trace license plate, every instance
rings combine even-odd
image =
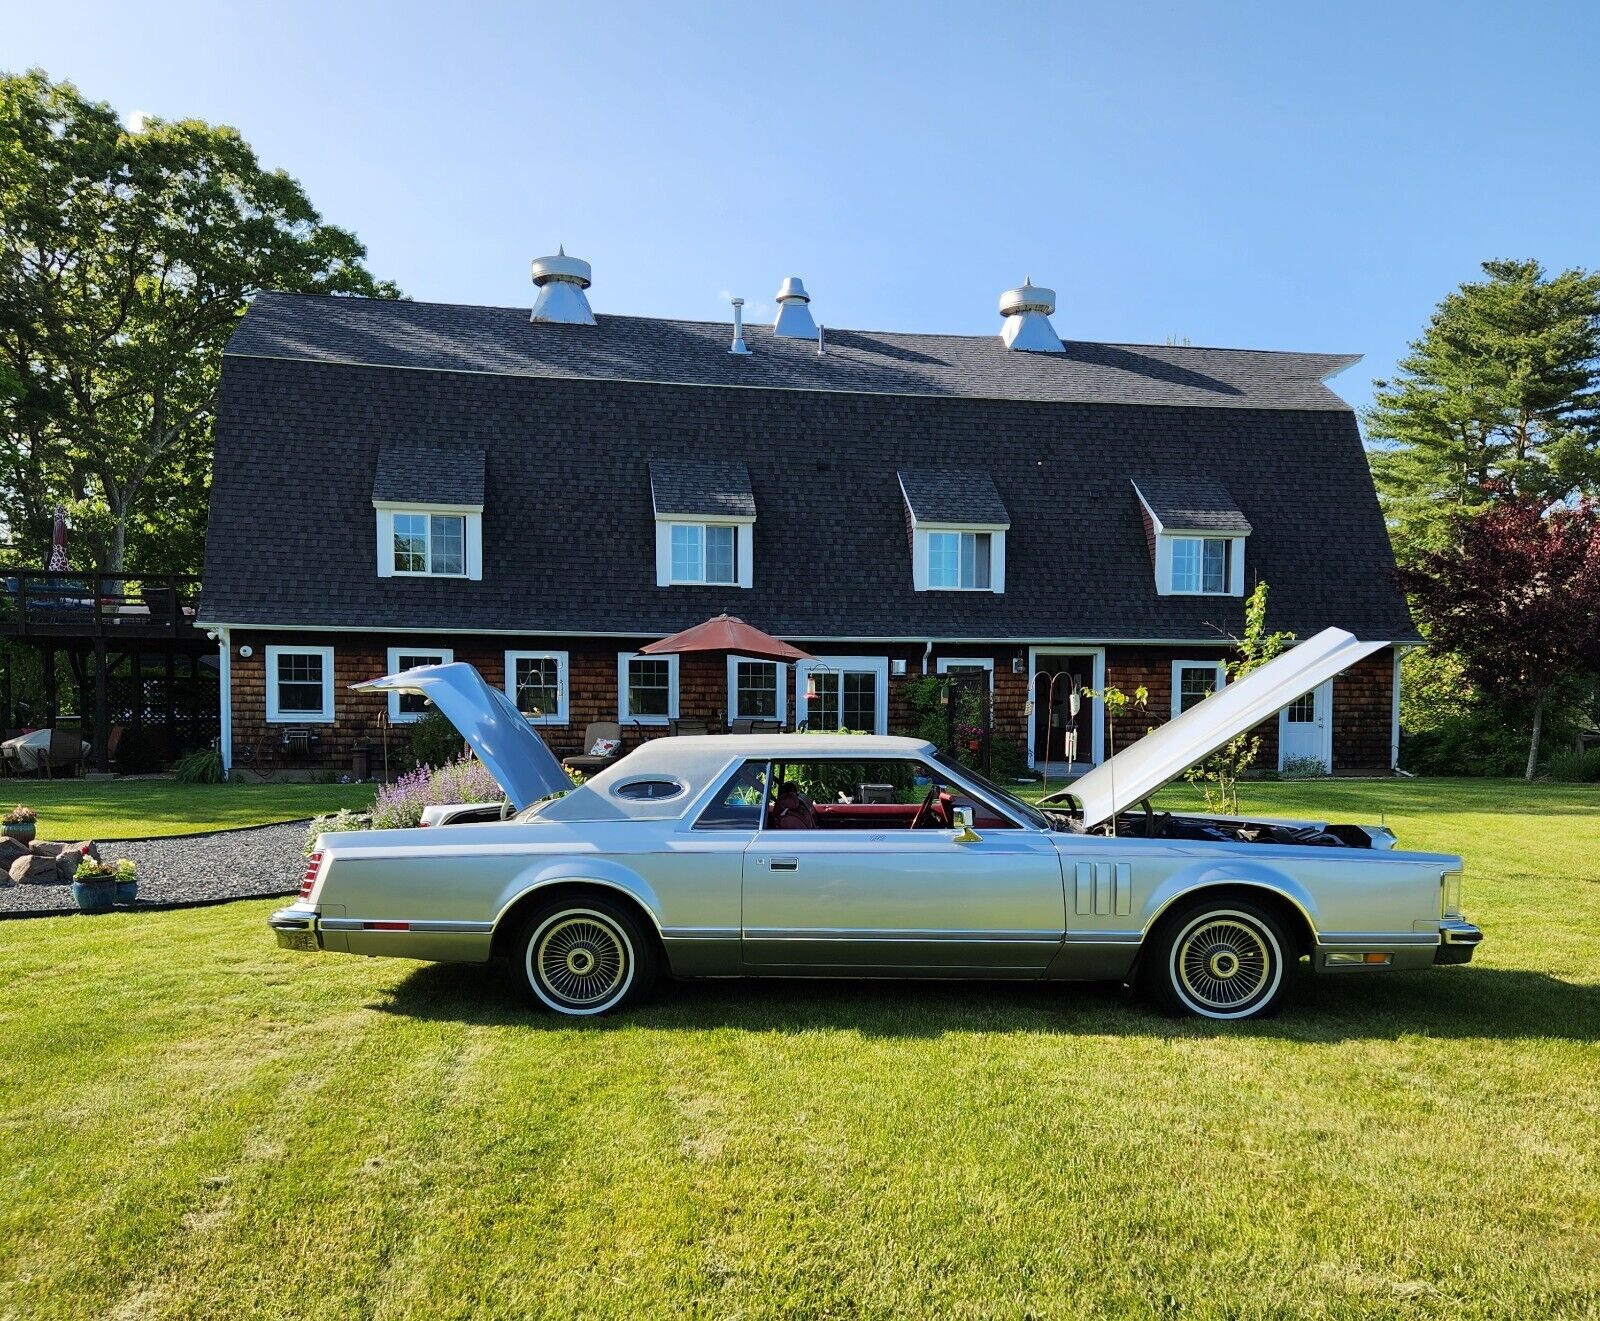
[[[277,934],[278,944],[282,948],[304,951],[316,951],[318,947],[315,932],[308,930],[279,930]]]

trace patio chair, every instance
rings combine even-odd
[[[564,757],[561,762],[564,768],[578,771],[586,776],[596,774],[620,758],[622,754],[620,723],[601,721],[588,724],[585,730],[582,749],[577,753]],[[597,754],[592,751],[599,740],[613,740],[615,744],[613,751],[606,755]]]
[[[679,719],[671,721],[671,732],[673,736],[700,736],[709,734],[709,725],[707,720],[701,719]]]
[[[76,775],[83,768],[84,750],[81,730],[76,727],[67,728],[55,727],[51,731],[50,743],[41,759],[47,778],[53,778],[56,769],[65,769],[71,775]]]

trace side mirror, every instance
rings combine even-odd
[[[973,820],[973,812],[971,808],[966,806],[957,806],[952,809],[954,832],[954,838],[956,842],[973,842],[980,841],[982,837],[976,833],[972,826]]]

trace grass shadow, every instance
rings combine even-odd
[[[644,1028],[672,1031],[731,1029],[762,1034],[841,1029],[879,1038],[932,1037],[955,1033],[1043,1033],[1157,1038],[1259,1036],[1311,1043],[1427,1037],[1446,1039],[1600,1041],[1600,986],[1577,984],[1532,971],[1466,966],[1419,973],[1313,978],[1307,970],[1280,1017],[1240,1024],[1164,1018],[1112,983],[768,979],[663,980],[644,1004],[622,1015],[591,1020],[563,1019],[528,1007],[499,966],[431,964],[413,970],[369,1008],[414,1018],[541,1030]]]

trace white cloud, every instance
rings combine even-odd
[[[126,116],[126,126],[129,133],[136,134],[144,133],[148,120],[155,117],[148,112],[135,109]]]
[[[719,300],[729,304],[734,296],[732,292],[727,290],[721,290],[718,295]]]

